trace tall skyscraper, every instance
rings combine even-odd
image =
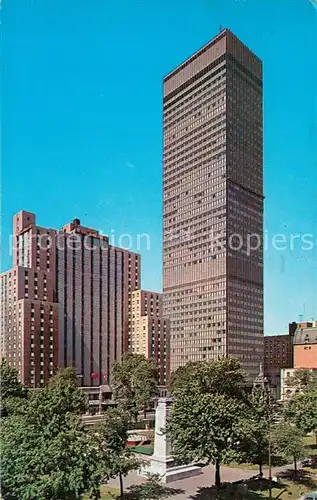
[[[228,29],[223,31],[164,78],[164,167],[163,262],[164,316],[171,319],[171,371],[190,360],[217,359],[228,356],[239,356],[249,376],[256,377],[263,358],[263,258],[262,254],[263,204],[262,62]]]
[[[159,374],[159,385],[166,385],[169,377],[169,349],[170,345],[169,332],[169,320],[163,319],[162,306],[162,294],[154,292],[142,290],[137,290],[132,293],[132,306],[130,312],[130,324],[129,349],[132,353],[143,354],[148,358],[154,358],[157,363]]]

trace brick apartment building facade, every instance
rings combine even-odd
[[[264,373],[268,380],[271,388],[277,398],[279,399],[281,382],[281,369],[287,368],[291,369],[293,366],[293,344],[295,332],[297,327],[297,323],[289,323],[289,333],[285,334],[268,336],[264,336]]]
[[[81,226],[77,218],[73,222],[64,226],[57,236],[57,296],[60,307],[59,342],[59,366],[75,366],[83,386],[92,386],[110,382],[112,362],[119,360],[128,345],[129,312],[132,291],[140,287],[140,255],[111,245],[107,237],[92,229]]]
[[[169,350],[169,320],[163,318],[163,301],[162,294],[143,290],[137,290],[132,293],[132,304],[130,318],[130,324],[129,349],[132,353],[143,354],[148,358],[154,358],[157,362],[159,370],[159,383],[162,387],[167,384],[169,376],[170,351]]]
[[[58,341],[59,307],[56,299],[55,250],[55,231],[36,226],[34,214],[23,211],[13,217],[13,268],[0,275],[1,293],[0,299],[1,327],[0,333],[1,341],[1,355],[18,370],[21,381],[26,385],[32,387],[43,386],[57,369],[58,363]]]
[[[83,227],[77,219],[63,227],[61,231],[36,226],[35,214],[21,210],[13,219],[13,268],[0,275],[0,318],[1,355],[17,368],[22,382],[31,387],[43,386],[58,367],[71,366],[75,367],[81,386],[92,386],[109,383],[111,364],[119,359],[128,346],[128,321],[132,290],[140,288],[140,255],[110,245],[107,237],[92,229]]]

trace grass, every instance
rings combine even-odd
[[[296,500],[310,490],[306,487],[300,484],[292,483],[285,483],[279,488],[272,488],[272,498],[281,500],[292,499]],[[265,489],[264,491],[254,490],[250,490],[250,499],[255,498],[254,494],[260,494],[259,498],[269,498],[269,490]]]
[[[107,485],[102,485],[101,488],[101,500],[113,500],[119,497],[119,493],[120,493],[118,489],[110,487]],[[88,500],[89,497],[88,496],[84,496],[83,500]]]
[[[196,500],[259,500],[269,498],[268,480],[263,480],[261,481],[254,481],[248,485],[248,491],[244,490],[242,485],[229,485],[217,491],[214,487],[205,487],[199,488],[196,494],[192,498]],[[275,483],[272,489],[272,500],[296,500],[307,492],[312,490],[312,483],[304,484],[301,482],[295,482],[287,480],[283,480],[279,483]]]
[[[316,445],[316,440],[315,436],[307,436],[304,438],[305,444],[306,446],[310,446],[315,447]]]
[[[132,446],[130,447],[131,451],[135,452],[136,453],[147,455],[153,455],[153,451],[154,451],[152,446],[143,445],[141,446]]]
[[[304,439],[305,444],[309,450],[309,454],[312,458],[312,456],[317,456],[317,450],[316,441],[316,437],[314,436],[306,436]]]
[[[259,469],[258,465],[254,464],[246,463],[236,463],[234,462],[227,465],[225,463],[224,466],[232,468],[248,470],[251,470],[258,471]],[[263,470],[267,469],[269,467],[267,466],[263,466]]]

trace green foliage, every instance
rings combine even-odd
[[[100,476],[105,480],[119,476],[121,495],[123,494],[123,484],[122,477],[127,475],[132,470],[138,468],[140,463],[130,449],[126,445],[130,419],[130,415],[118,407],[116,408],[109,408],[106,413],[104,423],[97,427],[94,432],[98,439],[100,447],[103,451],[99,467]]]
[[[210,394],[202,394],[194,401],[190,395],[183,396],[182,400],[178,399],[175,401],[172,412],[172,417],[168,427],[168,431],[172,436],[173,451],[182,461],[205,460],[209,463],[214,463],[217,458],[224,462],[234,459],[233,455],[235,451],[235,443],[239,438],[239,433],[236,432],[242,410],[244,409],[239,401],[224,395]]]
[[[286,414],[289,419],[305,434],[312,432],[315,434],[317,442],[317,391],[308,391],[301,393],[296,393],[291,399],[288,403],[286,410]]]
[[[255,389],[248,397],[246,411],[242,418],[240,439],[241,451],[243,457],[243,461],[259,465],[259,473],[262,474],[262,465],[268,463],[269,432],[272,425],[280,414],[281,409],[269,392],[261,389]]]
[[[241,426],[241,450],[243,457],[243,461],[259,465],[259,471],[262,475],[262,465],[268,461],[268,452],[269,444],[268,440],[271,417],[272,407],[270,395],[264,391],[260,390],[256,390],[249,394],[247,411],[243,417],[243,423]]]
[[[193,393],[197,390],[201,393],[226,394],[235,397],[241,397],[242,393],[242,388],[245,381],[245,375],[240,362],[237,358],[226,358],[216,362],[205,361],[193,363],[189,362],[185,366],[178,369],[171,376],[171,388],[172,394],[176,396],[180,392],[184,389],[190,389]]]
[[[136,354],[126,354],[121,361],[114,364],[112,372],[112,378],[111,383],[114,389],[115,398],[123,409],[129,413],[132,419],[136,420],[139,412],[143,409],[145,411],[152,399],[157,395],[158,377],[158,372],[156,364],[153,359],[147,359],[144,355]]]
[[[273,449],[276,454],[282,457],[286,460],[292,459],[294,463],[295,475],[297,471],[297,461],[300,459],[305,457],[307,453],[302,433],[297,427],[287,422],[282,422],[274,427],[272,435]]]
[[[28,396],[28,392],[26,388],[22,385],[18,378],[18,371],[12,367],[3,359],[1,363],[0,370],[1,403],[0,410],[1,418],[15,413],[19,413],[21,409],[24,405]]]
[[[187,385],[191,382],[192,374],[199,364],[200,363],[194,362],[189,362],[183,366],[179,366],[176,370],[171,373],[169,381],[169,390],[170,394],[173,394],[182,387]]]
[[[305,392],[312,392],[317,391],[317,375],[316,371],[307,370],[303,369],[295,370],[294,375],[287,380],[287,385],[293,386],[297,387],[300,391]]]
[[[5,490],[19,499],[24,500],[42,499],[49,500],[73,500],[80,499],[82,494],[94,487],[98,490],[99,480],[98,464],[101,458],[101,452],[97,442],[84,431],[81,419],[81,413],[84,407],[84,400],[75,383],[76,379],[73,370],[66,369],[61,371],[52,380],[47,387],[38,392],[32,392],[23,412],[8,416],[1,425],[0,434],[2,446],[2,480]]]
[[[205,362],[188,365],[189,375],[182,370],[181,379],[187,383],[175,382],[174,389],[175,400],[168,428],[172,441],[173,452],[180,461],[187,462],[194,460],[205,460],[209,463],[216,463],[216,486],[220,485],[220,463],[240,459],[240,441],[242,417],[246,413],[246,408],[241,389],[241,385],[244,381],[244,375],[239,361],[235,359],[227,359],[216,362]]]
[[[152,474],[148,473],[146,482],[142,484],[134,485],[128,488],[128,492],[125,494],[124,498],[127,500],[156,500],[166,498],[170,498],[174,495],[177,495],[184,492],[183,490],[171,488],[164,485],[160,483],[161,476],[158,474]]]

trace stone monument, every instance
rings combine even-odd
[[[253,382],[253,390],[261,389],[262,390],[268,392],[269,388],[269,383],[267,377],[264,376],[263,364],[261,362],[260,366],[260,370],[259,373]]]
[[[154,452],[148,464],[142,466],[138,473],[140,475],[144,477],[149,473],[154,474],[159,474],[161,478],[161,482],[165,484],[175,481],[195,476],[202,473],[202,467],[195,465],[174,465],[174,460],[171,453],[171,443],[169,437],[166,432],[167,423],[172,405],[172,398],[158,398],[158,404],[156,409],[155,418],[154,447]]]

